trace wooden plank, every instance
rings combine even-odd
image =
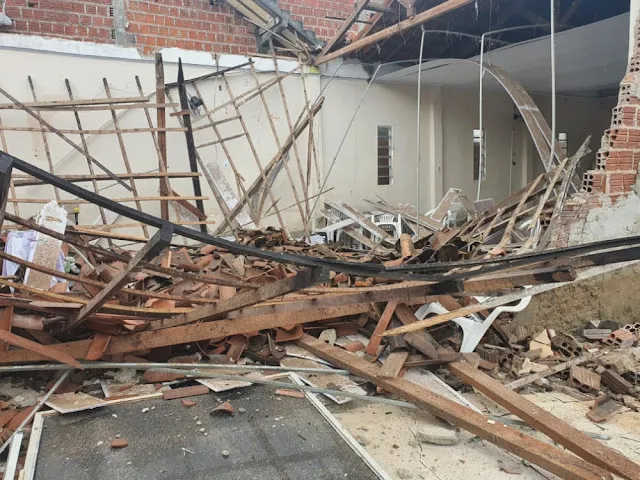
[[[0,330],[8,332],[11,332],[12,323],[14,310],[14,306],[8,306],[2,310],[2,312],[0,315]],[[9,350],[9,343],[0,342],[0,351],[5,351]]]
[[[159,129],[159,128],[139,127],[141,128],[105,129],[56,129],[56,132],[61,134],[82,135],[101,135],[124,134],[132,134],[153,132],[158,133],[165,132],[180,133],[185,131],[185,129],[179,127]],[[52,133],[50,128],[46,127],[15,127],[1,126],[2,130],[6,131],[27,132],[33,132]]]
[[[358,18],[358,17],[371,0],[359,0],[354,9],[344,21],[332,37],[327,42],[323,48],[319,56],[320,57],[329,53],[334,46],[341,40]]]
[[[164,400],[169,400],[176,399],[193,396],[205,395],[209,393],[210,391],[209,387],[202,385],[191,386],[163,391],[163,396]]]
[[[503,305],[520,300],[528,296],[532,296],[558,287],[561,283],[557,284],[550,284],[538,285],[533,287],[491,299],[487,301],[455,310],[407,325],[391,330],[384,332],[382,336],[396,335],[420,330],[425,328],[429,328],[446,322],[458,317],[480,312]]]
[[[591,355],[585,355],[556,365],[552,367],[550,367],[546,370],[526,376],[506,384],[505,387],[511,390],[516,390],[539,380],[571,368],[571,367],[583,364],[592,359]]]
[[[405,350],[398,350],[390,353],[387,357],[382,366],[380,371],[380,375],[386,377],[397,377],[400,373],[409,355],[409,352]]]
[[[165,104],[165,90],[164,71],[162,54],[157,52],[155,56],[156,97],[156,101],[160,104]],[[166,132],[159,131],[157,135],[157,142],[159,154],[159,170],[164,173],[168,168],[167,161],[167,143]],[[158,128],[162,129],[166,128],[166,111],[164,107],[158,107],[156,111],[157,123]],[[171,190],[168,180],[160,178],[159,191],[161,195],[168,195]],[[165,220],[169,220],[169,205],[167,201],[161,201],[161,217]]]
[[[297,343],[315,355],[339,368],[348,369],[352,374],[375,384],[384,390],[397,395],[443,419],[480,437],[562,478],[571,479],[595,479],[612,478],[609,474],[577,457],[498,422],[490,422],[487,417],[438,394],[417,385],[402,378],[390,378],[380,376],[380,367],[345,351],[305,334]]]
[[[11,214],[5,214],[8,220],[25,227],[45,234],[75,246],[83,250],[98,254],[107,258],[125,262],[131,260],[127,256],[93,245],[86,245],[69,235],[60,234],[44,227],[38,225],[34,222],[30,220],[25,220]],[[174,277],[217,285],[229,285],[244,288],[257,288],[256,285],[235,279],[229,275],[219,274],[217,276],[211,275],[194,274],[173,268],[164,268],[160,266],[145,262],[143,266],[145,270],[155,272]]]
[[[97,361],[101,359],[111,340],[111,335],[104,333],[98,332],[94,337],[88,352],[86,356],[86,360],[91,361]]]
[[[53,347],[41,345],[37,343],[4,330],[0,330],[0,340],[12,346],[17,347],[36,354],[41,358],[49,359],[58,362],[63,363],[78,369],[83,369],[80,363],[68,354]],[[10,354],[13,352],[5,352],[4,353]]]
[[[554,416],[489,376],[465,362],[455,362],[448,365],[449,370],[463,381],[504,407],[539,431],[544,433],[552,439],[585,460],[610,472],[630,480],[640,480],[640,466],[621,454],[593,438],[572,427],[560,418]]]
[[[106,287],[106,283],[86,277],[70,274],[52,269],[46,267],[0,251],[0,258],[2,258],[34,270],[71,281],[100,288]],[[124,288],[119,291],[124,294],[130,294],[144,297],[178,301],[183,302],[208,304],[211,303],[216,303],[216,299],[210,299],[193,297],[193,298],[156,292],[148,290],[142,290],[130,288]]]
[[[292,327],[297,325],[364,313],[371,311],[370,302],[340,307],[334,307],[314,308],[303,311],[296,311],[281,313],[267,313],[201,323],[170,328],[162,330],[146,331],[125,335],[113,337],[104,355],[114,355],[122,353],[129,353],[148,349],[225,337],[238,334],[244,334],[279,327]],[[49,346],[49,348],[71,355],[77,358],[85,358],[93,340],[81,340]],[[37,361],[46,358],[41,354],[24,350],[0,352],[0,363],[8,363]]]
[[[264,285],[256,289],[237,294],[227,299],[221,299],[217,304],[204,306],[184,315],[155,322],[151,329],[156,330],[201,321],[207,321],[226,313],[253,305],[315,284],[329,281],[329,271],[321,269],[299,271],[295,276]]]
[[[129,281],[130,274],[139,269],[139,263],[143,261],[148,261],[158,255],[162,249],[169,245],[173,236],[173,228],[170,224],[166,224],[141,248],[123,270],[116,276],[94,297],[80,310],[74,319],[68,322],[65,326],[66,330],[71,329],[78,326],[88,319],[88,317],[97,312],[108,300],[112,296]]]
[[[431,359],[437,359],[438,355],[437,350],[439,346],[438,344],[428,332],[424,331],[425,332],[411,332],[404,335],[403,338],[407,343]],[[411,311],[407,305],[403,303],[400,303],[396,306],[395,313],[397,317],[403,325],[413,324],[417,321],[415,314]]]
[[[102,207],[99,207],[100,217],[104,226],[109,223],[106,210]],[[74,98],[70,82],[66,77],[65,84],[70,101],[73,101]],[[74,117],[78,130],[82,130],[82,124],[78,110],[74,110]],[[95,172],[93,164],[87,157],[86,160],[87,166],[91,176],[95,176]],[[87,140],[84,134],[79,135],[80,136],[82,146],[88,153],[89,151]],[[94,193],[99,194],[98,182],[94,180],[91,182]],[[108,242],[110,248],[113,248],[113,243],[110,239]]]
[[[111,199],[112,201],[120,203],[141,202],[169,200],[173,201],[186,200],[193,200],[200,201],[209,199],[210,198],[207,196],[148,196],[146,197],[128,197]],[[28,204],[46,204],[50,202],[50,199],[22,198],[12,198],[8,200],[12,202]],[[59,205],[89,204],[92,202],[82,199],[76,199],[72,200],[59,200]]]
[[[349,218],[355,221],[359,225],[368,231],[376,237],[389,244],[394,245],[393,239],[389,238],[389,234],[374,224],[362,214],[343,202],[324,202],[330,207],[338,211]]]
[[[73,108],[90,105],[113,105],[123,103],[148,103],[148,98],[132,97],[122,97],[118,98],[114,97],[112,98],[102,98],[86,99],[64,100],[32,102],[23,103],[22,105],[35,109],[49,109],[61,107],[69,107]],[[11,104],[0,104],[0,110],[7,109],[22,109],[22,107]]]
[[[556,197],[556,201],[549,224],[542,238],[537,247],[538,251],[544,250],[548,244],[554,231],[570,189],[573,177],[578,164],[581,159],[590,152],[589,144],[592,137],[589,135],[573,156],[569,162],[565,176]]]
[[[529,226],[529,230],[536,228],[537,223],[544,208],[548,200],[553,192],[558,181],[564,172],[564,168],[569,159],[564,159],[556,168],[553,176],[550,180],[546,190],[539,202],[534,214],[531,218],[531,222]]]
[[[173,178],[189,178],[202,175],[197,172],[147,172],[143,173],[119,173],[115,175],[124,180],[133,179],[138,179]],[[100,181],[114,181],[109,175],[95,175],[57,175],[60,179],[75,183],[79,182]],[[14,187],[25,186],[42,185],[47,183],[37,179],[24,175],[14,175],[15,182]]]
[[[365,350],[366,353],[372,356],[377,356],[377,352],[382,340],[382,333],[387,329],[398,303],[397,301],[391,299],[387,304],[370,339],[370,340]]]
[[[496,248],[501,248],[508,244],[511,240],[511,234],[521,211],[529,199],[530,196],[535,190],[538,185],[542,180],[543,176],[540,175],[531,183],[527,191],[521,198],[515,210],[512,214],[506,227],[502,237],[499,243]]]
[[[473,0],[448,0],[420,13],[411,18],[407,19],[368,36],[355,41],[348,45],[338,50],[319,57],[315,60],[314,64],[319,65],[348,54],[356,51],[397,34],[401,34],[406,31],[414,27],[471,3]]]
[[[194,139],[190,114],[182,117],[182,123],[185,128],[185,137],[187,145],[187,150],[190,170],[193,172],[198,172],[197,154]],[[178,87],[181,109],[185,110],[189,110],[187,95],[184,83],[184,74],[181,59],[179,59],[178,66]],[[192,183],[195,197],[202,196],[200,181],[198,177],[192,177]],[[196,199],[196,207],[205,215],[203,199]],[[207,230],[206,225],[201,225],[200,231],[206,234]]]

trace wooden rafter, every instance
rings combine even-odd
[[[447,0],[447,1],[420,13],[413,17],[400,22],[395,25],[382,30],[368,36],[355,41],[348,45],[336,51],[320,57],[314,63],[318,65],[355,51],[359,50],[376,42],[404,32],[414,27],[464,6],[472,2],[472,0]]]

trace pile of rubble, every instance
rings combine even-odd
[[[301,391],[320,393],[340,403],[351,398],[421,407],[457,427],[464,428],[563,478],[607,477],[609,472],[633,479],[638,465],[550,414],[542,412],[513,390],[525,387],[559,388],[595,399],[594,418],[605,420],[617,404],[637,408],[636,359],[637,326],[620,329],[611,325],[591,325],[583,334],[602,337],[589,345],[561,332],[545,331],[530,338],[506,329],[510,315],[524,308],[532,295],[596,274],[602,265],[636,259],[638,238],[616,240],[567,249],[521,253],[536,246],[542,230],[532,229],[531,241],[520,244],[519,235],[528,230],[521,217],[552,215],[546,204],[562,172],[550,172],[551,182],[542,188],[542,177],[523,194],[469,219],[460,226],[443,227],[422,239],[400,231],[397,241],[386,240],[386,232],[375,243],[385,243],[385,251],[327,243],[311,245],[288,239],[282,231],[238,231],[239,242],[228,241],[146,215],[91,193],[7,155],[0,155],[1,160],[86,200],[157,229],[152,238],[139,240],[139,249],[103,248],[98,243],[112,237],[66,225],[54,201],[35,222],[4,212],[3,219],[27,230],[8,233],[1,256],[10,273],[2,279],[0,330],[2,372],[36,372],[35,391],[44,395],[4,394],[0,414],[4,450],[16,452],[9,467],[16,469],[23,435],[35,414],[47,404],[61,415],[147,397],[181,401],[186,409],[198,396],[262,383],[277,388],[282,396],[299,396]],[[450,385],[461,388],[466,384],[488,396],[580,457],[575,456],[492,420],[470,407]],[[350,221],[374,235],[376,230],[362,214],[340,206]],[[274,371],[300,374],[303,384],[285,383],[269,375]],[[486,254],[476,236],[501,239]],[[234,406],[221,404],[220,409],[233,413]],[[449,246],[448,256],[433,255]],[[113,448],[125,448],[124,442],[115,442]],[[531,199],[537,185],[539,200]],[[57,378],[46,372],[63,372]],[[532,200],[537,206],[524,208]]]

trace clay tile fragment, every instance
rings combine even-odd
[[[117,448],[115,449],[124,448],[128,446],[128,442],[126,439],[122,438],[114,438],[111,444],[111,448]]]
[[[235,408],[228,402],[224,402],[216,407],[211,411],[210,415],[215,416],[233,416],[235,413]]]
[[[182,399],[182,405],[185,407],[192,407],[196,405],[197,403],[197,402],[190,400]]]

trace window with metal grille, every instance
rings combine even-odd
[[[473,129],[473,177],[474,181],[478,181],[481,167],[482,164],[482,179],[485,180],[485,174],[484,155],[485,147],[484,128],[481,134],[481,129]]]
[[[566,133],[559,133],[558,136],[558,144],[560,148],[565,156],[567,155],[568,147],[568,134]]]
[[[393,156],[392,133],[392,126],[378,126],[377,131],[377,185],[391,185],[392,181],[392,160]]]

